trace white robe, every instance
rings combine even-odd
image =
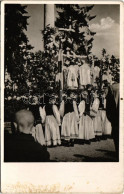
[[[52,107],[54,115],[46,115],[45,108],[44,106],[44,113],[45,117],[44,122],[45,120],[45,137],[46,145],[49,146],[53,144],[54,145],[58,145],[56,144],[60,145],[61,143],[60,134],[59,127],[61,124],[60,115],[58,109],[56,105],[53,105]],[[44,118],[44,115],[43,117]]]
[[[78,82],[77,81],[79,68],[78,65],[70,65],[68,68],[67,84],[68,87],[73,88],[77,88],[78,86]]]
[[[106,112],[106,110],[102,110],[99,112],[101,113],[102,127],[103,135],[111,135],[112,129],[111,123],[110,122],[107,117]],[[106,109],[106,99],[104,99],[104,108]]]
[[[79,69],[80,81],[80,85],[84,85],[91,84],[91,70],[88,64],[87,63],[83,64],[82,67],[81,65]]]
[[[100,102],[98,98],[95,98],[95,99],[91,107],[91,111],[90,112],[91,116],[94,116],[93,120],[93,124],[94,130],[95,135],[100,136],[102,135],[102,124],[101,117],[99,109],[99,106]]]
[[[79,111],[80,118],[79,125],[79,139],[89,140],[94,138],[95,137],[93,125],[93,121],[91,117],[88,115],[84,115],[85,107],[85,101],[83,101],[85,100],[81,101],[78,107]]]
[[[68,112],[68,113],[64,115],[64,107],[65,105],[64,101],[63,100],[60,106],[60,111],[59,109],[61,116],[65,115],[64,116],[63,119],[62,124],[62,128],[61,137],[66,140],[75,139],[73,138],[78,138],[78,128],[79,116],[76,102],[74,100],[72,105],[71,103],[70,106],[73,106],[74,112]]]
[[[93,83],[97,82],[96,81],[96,78],[99,78],[100,68],[97,66],[95,66],[93,70]]]

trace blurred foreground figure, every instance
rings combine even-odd
[[[112,128],[112,136],[114,141],[116,153],[117,155],[117,161],[119,161],[119,84],[117,83],[109,87],[109,88],[106,100],[107,100],[106,103],[106,110],[107,116],[110,122],[111,122]]]
[[[47,151],[46,147],[40,145],[39,143],[35,142],[34,138],[32,135],[32,130],[34,122],[34,117],[32,113],[30,111],[26,110],[20,110],[22,111],[18,111],[15,115],[15,119],[17,126],[17,130],[14,134],[10,135],[11,134],[5,134],[4,139],[4,161],[7,162],[42,162],[49,161],[49,154]]]

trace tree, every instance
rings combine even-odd
[[[80,5],[74,4],[68,5],[63,4],[59,5],[57,3],[56,7],[59,8],[57,12],[58,14],[58,16],[56,20],[56,27],[60,28],[73,29],[70,31],[65,31],[63,34],[63,39],[64,39],[63,43],[63,47],[64,53],[67,53],[67,51],[80,55],[87,55],[87,56],[91,53],[92,43],[94,39],[93,37],[96,33],[91,31],[89,28],[89,21],[95,18],[97,16],[91,16],[89,13],[89,12],[93,7],[93,5],[83,6],[82,8]]]
[[[27,30],[27,26],[28,24],[27,19],[28,21],[29,16],[27,16],[26,6],[23,6],[19,4],[6,4],[5,7],[5,69],[10,75],[12,81],[12,85],[15,84],[17,85],[17,90],[12,92],[14,96],[14,93],[20,95],[24,94],[27,90],[27,71],[26,67],[28,55],[29,55],[29,51],[33,48],[29,43],[29,41],[25,33],[25,30]]]
[[[111,59],[112,64],[116,63],[116,57],[113,55],[112,54]]]
[[[107,50],[103,48],[102,51],[102,56],[105,57],[106,51]]]
[[[66,5],[55,5],[58,9],[58,16],[55,23],[55,28],[50,27],[49,25],[42,31],[43,35],[44,45],[44,51],[42,63],[44,64],[43,67],[44,72],[45,76],[45,80],[44,80],[48,87],[47,88],[51,87],[51,82],[53,85],[54,90],[55,88],[59,87],[55,83],[55,77],[58,72],[57,73],[58,59],[58,55],[60,47],[61,47],[65,54],[69,53],[70,54],[87,55],[87,56],[92,52],[90,52],[92,47],[93,37],[95,34],[95,32],[90,31],[88,22],[94,18],[96,17],[91,15],[87,13],[94,7],[90,6],[80,7],[80,5],[68,5],[64,4]],[[64,31],[63,33],[63,29],[65,29]]]
[[[28,21],[29,16],[26,16],[27,12],[25,9],[26,9],[26,6],[23,6],[19,4],[6,4],[5,7],[5,67],[10,74],[12,79],[15,80],[19,79],[22,83],[24,81],[23,77],[24,67],[25,66],[23,66],[26,60],[27,52],[33,48],[32,46],[28,44],[28,39],[24,31],[27,30],[27,26],[28,24],[27,19]]]
[[[59,49],[59,40],[57,36],[57,29],[55,28],[53,28],[48,25],[42,32],[43,34],[43,39],[45,44],[44,45],[44,53],[42,55],[42,62],[41,60],[42,68],[42,85],[44,86],[44,90],[55,89],[56,89],[57,85],[56,87],[55,77],[56,79],[58,61],[58,56],[57,56]]]

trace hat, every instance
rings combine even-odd
[[[67,97],[67,95],[68,94],[64,93],[63,92],[62,97]]]
[[[58,94],[52,93],[48,96],[50,96],[50,98],[54,99],[52,98],[57,98],[59,96],[57,95]]]
[[[88,90],[92,90],[93,86],[89,84],[88,83],[87,88]]]
[[[72,90],[71,92],[70,90],[70,97],[72,98],[76,98],[77,92],[76,92]]]

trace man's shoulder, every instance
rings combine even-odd
[[[14,162],[37,162],[48,161],[49,159],[49,154],[46,147],[40,145],[39,143],[35,142],[34,138],[29,134],[30,135],[25,134],[21,134],[17,135],[12,135],[4,139],[5,147],[4,152],[5,156],[5,160],[9,162],[9,161]]]

